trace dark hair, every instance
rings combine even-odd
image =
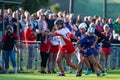
[[[63,20],[59,19],[57,19],[54,23],[54,25],[63,25],[64,24]]]
[[[11,26],[9,25],[7,25],[6,28],[6,30],[12,30]]]
[[[16,18],[12,18],[12,22],[17,22],[17,19]]]

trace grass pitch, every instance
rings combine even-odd
[[[72,73],[73,74],[66,73],[66,76],[62,77],[64,76],[57,76],[57,74],[41,74],[36,71],[37,72],[31,73],[26,73],[12,74],[0,74],[0,80],[120,80],[120,69],[116,69],[118,70],[112,70],[108,71],[106,76],[100,77],[96,77],[96,75],[94,73],[86,76],[85,74],[84,76],[84,71],[82,77],[76,77],[74,72],[74,74]]]

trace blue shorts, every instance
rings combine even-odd
[[[92,49],[87,49],[87,51],[88,52],[84,53],[84,57],[88,58],[89,56],[94,55],[94,56],[98,56],[98,52],[95,50],[91,48]]]
[[[94,56],[98,56],[98,52],[96,51],[97,49],[96,50],[92,49],[90,49],[90,53],[94,55]]]
[[[95,51],[94,49],[90,48],[86,50],[88,51],[85,53],[83,51],[79,51],[79,53],[83,55],[84,57],[88,58],[88,56],[95,55],[93,56],[98,56],[98,52],[96,50],[100,50],[99,49],[97,46]]]
[[[80,50],[79,53],[80,54],[84,55],[82,56],[85,57],[86,57],[86,53],[84,53],[84,52]]]
[[[84,56],[84,57],[88,58],[88,56],[92,55],[89,49],[88,48],[86,53],[82,52],[84,51],[80,51],[78,52]]]

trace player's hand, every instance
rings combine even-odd
[[[39,33],[40,33],[39,29],[36,29],[36,32]]]
[[[87,50],[85,49],[82,51],[85,53],[87,53]]]
[[[38,29],[36,29],[36,32],[40,34],[42,34],[42,31]]]
[[[95,46],[93,45],[90,47],[93,49],[95,49]]]

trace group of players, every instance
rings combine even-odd
[[[43,35],[50,36],[57,36],[59,39],[60,45],[59,50],[57,56],[57,63],[61,73],[60,72],[59,76],[65,76],[64,67],[63,69],[62,60],[64,59],[66,60],[66,64],[76,70],[76,76],[81,76],[82,74],[82,62],[84,62],[86,64],[87,70],[85,74],[87,75],[91,73],[92,73],[92,68],[91,70],[90,61],[93,64],[94,70],[97,76],[104,76],[106,75],[106,71],[103,69],[101,65],[98,61],[98,56],[100,52],[99,51],[98,41],[100,37],[98,36],[97,35],[97,34],[101,34],[102,36],[102,34],[97,32],[92,22],[88,28],[86,24],[87,23],[81,23],[78,28],[79,30],[80,35],[76,37],[77,36],[74,36],[64,24],[64,21],[60,19],[57,19],[54,23],[54,29],[56,29],[52,32],[45,32],[38,30],[37,32]],[[75,51],[74,45],[71,40],[72,39],[73,39],[77,41],[77,44],[76,45],[79,50],[78,49],[80,56],[80,60],[77,66],[72,62],[72,54],[76,52]],[[109,32],[108,25],[106,25],[105,24],[104,29]],[[105,39],[103,36],[102,38],[101,40],[103,41],[105,40],[102,40],[103,39]]]

